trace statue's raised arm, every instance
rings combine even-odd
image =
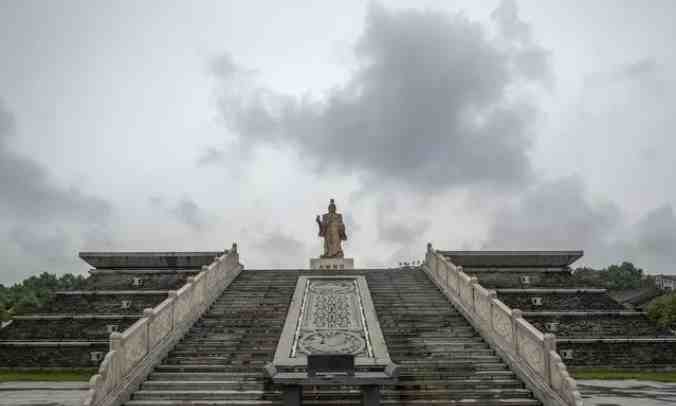
[[[317,215],[316,217],[316,221],[318,225],[319,229],[319,234],[317,234],[321,237],[324,237],[325,233],[325,228],[323,223],[322,223],[320,215]]]

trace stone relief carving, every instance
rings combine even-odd
[[[362,317],[362,310],[359,298],[359,293],[355,281],[350,279],[312,279],[307,288],[306,297],[300,323],[301,327],[298,333],[297,342],[298,349],[305,354],[328,353],[346,353],[361,356],[367,356],[366,329]]]
[[[524,334],[519,334],[519,343],[520,351],[521,355],[525,358],[529,365],[538,372],[542,374],[544,373],[544,360],[542,348],[529,336]]]
[[[355,333],[346,331],[318,331],[303,336],[299,342],[300,350],[306,354],[339,353],[354,354],[356,355],[364,352],[366,344],[363,338],[359,335]]]
[[[512,341],[512,322],[508,315],[502,311],[498,308],[495,309],[497,310],[493,312],[493,327],[495,331],[507,341],[511,343]]]
[[[487,298],[480,295],[478,291],[476,291],[475,296],[477,312],[482,319],[486,320],[490,320],[490,303]]]
[[[144,329],[138,329],[127,339],[129,340],[126,344],[127,351],[126,352],[126,359],[127,365],[131,365],[135,363],[145,356],[146,352],[146,346],[145,344],[146,334],[144,334]]]

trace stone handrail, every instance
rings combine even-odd
[[[565,365],[557,353],[555,336],[551,334],[544,334],[523,318],[520,310],[510,308],[497,298],[496,292],[485,288],[479,284],[476,277],[471,277],[464,273],[461,266],[456,266],[435,250],[428,244],[424,269],[455,306],[459,308],[483,337],[497,348],[520,376],[533,387],[534,391],[545,405],[570,406],[582,406],[583,402],[575,381],[569,374]]]
[[[110,348],[99,368],[98,373],[89,380],[90,389],[84,401],[84,406],[112,406],[121,404],[159,361],[188,330],[241,271],[236,244],[216,259],[209,265],[204,267],[196,276],[188,278],[187,283],[177,291],[169,291],[169,297],[154,308],[144,309],[143,317],[121,333],[110,333]]]

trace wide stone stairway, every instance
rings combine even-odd
[[[420,269],[382,269],[384,270],[338,271],[339,275],[365,275],[392,360],[402,368],[399,384],[382,388],[382,405],[535,405],[539,403],[470,325],[454,308]],[[263,373],[264,364],[272,361],[295,287],[298,276],[314,274],[328,275],[328,271],[268,270],[247,270],[242,272],[190,331],[133,395],[127,406],[195,405],[281,405],[281,388],[272,385]],[[356,405],[360,403],[359,389],[355,387],[324,386],[304,390],[304,405]]]

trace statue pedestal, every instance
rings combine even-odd
[[[354,258],[310,258],[310,268],[314,270],[343,270],[354,269]]]

